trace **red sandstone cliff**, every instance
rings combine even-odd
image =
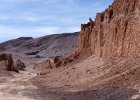
[[[113,4],[107,9],[104,12],[100,13],[97,14],[95,21],[91,21],[86,24],[82,24],[81,26],[81,30],[78,44],[77,45],[76,54],[83,56],[87,55],[88,56],[92,54],[93,55],[95,55],[99,57],[103,57],[107,58],[116,56],[119,57],[126,57],[133,56],[135,57],[140,55],[140,17],[139,19],[140,13],[140,1],[138,0],[115,0]]]

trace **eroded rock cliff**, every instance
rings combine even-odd
[[[76,55],[85,55],[89,56],[89,54],[95,55],[99,57],[109,58],[112,57],[116,56],[117,57],[127,57],[131,56],[136,57],[140,55],[140,17],[139,19],[140,13],[140,1],[138,0],[115,0],[113,4],[107,9],[104,12],[100,13],[97,14],[95,21],[91,21],[86,24],[82,24],[81,26],[81,30],[78,44],[77,45],[76,51]]]
[[[95,55],[95,56],[100,58],[104,58],[104,60],[110,61],[110,57],[112,60],[117,57],[127,58],[131,57],[131,58],[140,56],[140,17],[139,19],[140,13],[140,1],[138,0],[115,0],[112,5],[108,7],[105,11],[97,14],[95,20],[89,19],[89,22],[85,24],[81,24],[81,29],[79,38],[76,49],[64,59],[61,60],[61,64],[58,64],[60,65],[56,67],[63,66],[64,66],[72,62],[75,62],[79,60],[84,59],[92,55],[92,56]],[[53,62],[52,65],[54,64]]]

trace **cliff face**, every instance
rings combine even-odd
[[[81,26],[81,30],[79,40],[77,45],[76,54],[81,55],[86,55],[88,56],[92,54],[93,55],[95,55],[99,57],[108,58],[116,56],[117,57],[128,57],[133,56],[135,57],[140,55],[140,17],[139,19],[140,13],[140,1],[138,0],[115,0],[113,4],[107,9],[104,12],[100,13],[97,14],[95,21],[89,20],[91,21],[86,24],[82,24]]]

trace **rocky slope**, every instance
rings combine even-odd
[[[83,57],[84,59],[91,55],[103,60],[104,64],[98,68],[106,67],[103,69],[107,71],[107,73],[103,74],[105,78],[103,78],[99,76],[93,78],[97,78],[96,80],[101,79],[105,82],[101,81],[100,83],[117,85],[118,84],[121,86],[134,86],[140,82],[138,73],[139,75],[140,69],[139,71],[140,65],[136,62],[139,62],[140,50],[140,28],[139,30],[140,24],[140,17],[139,19],[140,13],[140,1],[138,0],[115,0],[113,4],[107,9],[103,12],[97,14],[95,21],[89,20],[91,21],[86,24],[82,24],[81,26],[81,30],[77,47],[74,53],[67,58],[65,59],[68,60],[78,58],[78,59]],[[102,75],[103,71],[103,70],[100,72],[97,73]],[[116,79],[117,76],[118,82]],[[114,83],[109,82],[113,82],[114,79]],[[97,83],[99,82],[98,80]]]
[[[37,57],[35,58],[46,57],[44,58],[48,57],[63,56],[72,51],[76,44],[77,40],[77,38],[79,34],[78,32],[74,33],[69,33],[57,34],[45,36],[39,38],[35,38],[35,39],[31,37],[23,37],[16,39],[10,40],[3,43],[0,43],[0,50],[1,52],[5,51],[15,53],[19,53],[20,55],[24,55],[30,57]]]
[[[113,4],[103,12],[97,14],[95,21],[90,20],[87,24],[81,24],[81,30],[77,46],[74,52],[61,61],[62,66],[66,65],[65,67],[61,67],[58,69],[52,69],[47,71],[46,76],[37,76],[41,81],[33,80],[34,84],[38,86],[38,87],[46,85],[52,87],[61,87],[69,91],[73,91],[90,90],[88,89],[95,90],[99,90],[100,88],[107,87],[117,86],[121,88],[123,87],[136,89],[140,91],[140,64],[139,66],[140,60],[140,28],[139,30],[140,24],[140,0],[115,0]],[[127,100],[139,100],[140,98],[139,92],[132,98],[124,98]],[[103,99],[99,98],[96,100],[112,100],[110,99]],[[122,100],[120,99],[113,99],[116,100]]]

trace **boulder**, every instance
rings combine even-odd
[[[26,66],[25,65],[23,61],[22,63],[22,61],[18,59],[19,60],[17,60],[15,65],[16,69],[21,70],[25,70]]]
[[[20,72],[15,68],[12,56],[12,54],[8,54],[4,53],[2,54],[0,54],[0,63],[2,61],[6,61],[5,66],[7,68],[4,68],[8,71],[11,71]]]

